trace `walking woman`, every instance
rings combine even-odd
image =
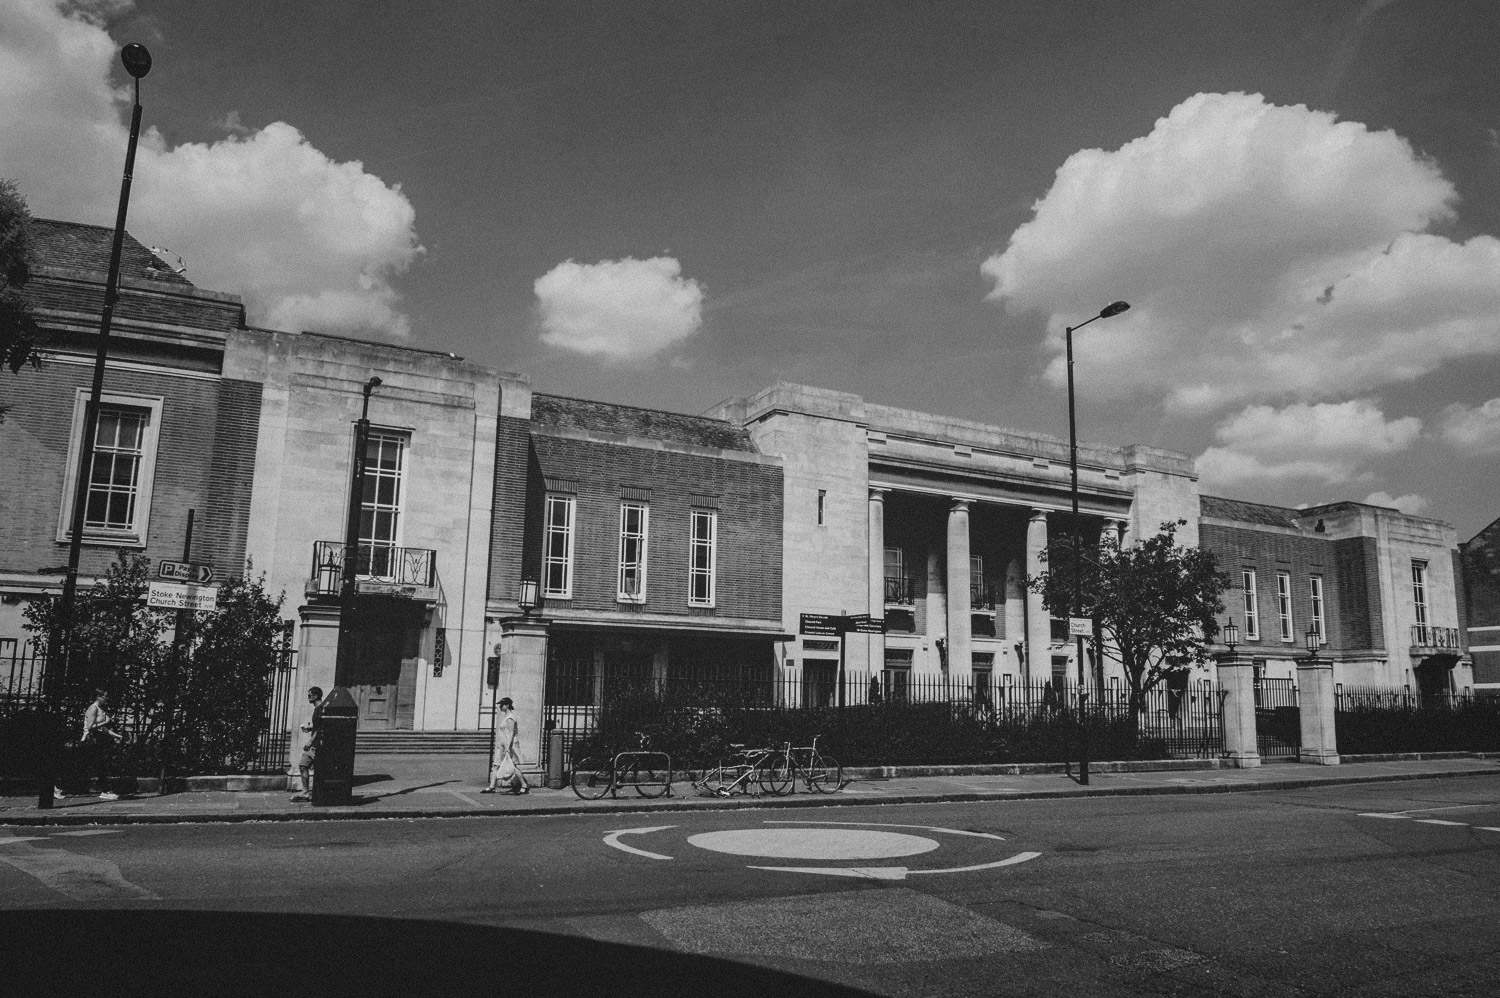
[[[505,696],[498,701],[497,707],[502,716],[496,730],[496,754],[490,774],[488,786],[481,793],[496,793],[503,782],[513,794],[527,794],[530,788],[520,768],[518,723],[513,716],[513,700]]]

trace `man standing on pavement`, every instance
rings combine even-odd
[[[310,687],[307,693],[308,702],[313,705],[313,711],[310,719],[301,725],[301,730],[304,734],[304,743],[298,763],[301,783],[301,791],[290,799],[294,802],[303,802],[310,801],[318,738],[321,720],[323,692],[320,687]]]
[[[99,791],[98,797],[103,800],[118,800],[118,795],[109,790],[109,767],[110,757],[116,745],[123,741],[123,735],[114,729],[114,718],[108,713],[108,692],[98,688],[95,698],[85,713],[81,742],[88,754],[92,769]]]

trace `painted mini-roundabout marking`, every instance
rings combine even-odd
[[[844,861],[864,861],[901,858],[925,854],[942,848],[940,841],[911,831],[1003,841],[1003,836],[937,826],[855,822],[791,821],[768,821],[764,824],[800,827],[734,829],[695,834],[685,838],[689,845],[709,852],[762,859]],[[771,872],[814,874],[883,880],[903,880],[910,876],[981,871],[1017,865],[1039,857],[1040,852],[1024,851],[996,861],[953,867],[914,870],[906,866],[775,866],[751,864],[746,868]],[[619,841],[623,835],[651,835],[678,827],[670,825],[629,828],[605,833],[603,843],[628,854],[656,860],[670,861],[675,857],[642,849]]]

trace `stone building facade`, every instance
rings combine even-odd
[[[1473,665],[1474,690],[1477,696],[1500,697],[1500,519],[1489,525],[1461,546],[1461,579],[1463,588],[1462,617]]]

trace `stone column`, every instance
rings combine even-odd
[[[296,762],[305,738],[300,726],[311,719],[313,707],[306,699],[308,687],[319,686],[325,696],[333,689],[339,626],[339,607],[323,605],[304,605],[299,610],[301,624],[295,670],[294,686],[290,693],[288,727],[292,734],[287,763],[289,776],[297,773]]]
[[[868,518],[868,601],[867,611],[872,618],[882,618],[885,612],[884,557],[884,500],[888,489],[870,488],[868,494],[867,512]],[[884,666],[885,637],[881,634],[867,635],[868,667],[873,674],[879,672]]]
[[[1122,535],[1123,531],[1123,522],[1113,518],[1105,518],[1100,540],[1102,548],[1107,540],[1113,539],[1117,546],[1123,543]]]
[[[1337,765],[1340,761],[1336,747],[1335,724],[1335,698],[1332,660],[1310,657],[1297,660],[1298,696],[1301,737],[1299,761],[1324,765]]]
[[[1217,666],[1219,681],[1224,691],[1222,717],[1225,757],[1231,766],[1238,768],[1251,768],[1262,764],[1257,747],[1254,690],[1254,668],[1252,658],[1236,655],[1225,654],[1219,658]]]
[[[1026,628],[1026,586],[1023,568],[1020,559],[1011,559],[1006,567],[1003,611],[1004,619],[1005,649],[1023,648]],[[1024,658],[1018,656],[1017,675],[1024,678]]]
[[[1026,667],[1023,681],[1027,683],[1039,683],[1051,677],[1050,646],[1050,614],[1043,604],[1041,595],[1027,588],[1026,593]],[[1035,577],[1048,569],[1042,557],[1047,547],[1047,511],[1034,508],[1027,527],[1026,542],[1026,577]]]
[[[972,607],[970,595],[970,559],[969,500],[954,498],[950,500],[947,528],[947,656],[949,677],[967,683],[972,673],[971,640]]]
[[[519,750],[524,772],[540,775],[547,650],[547,622],[534,618],[513,618],[501,621],[501,630],[498,698],[510,697],[514,705],[514,716],[518,724]]]

